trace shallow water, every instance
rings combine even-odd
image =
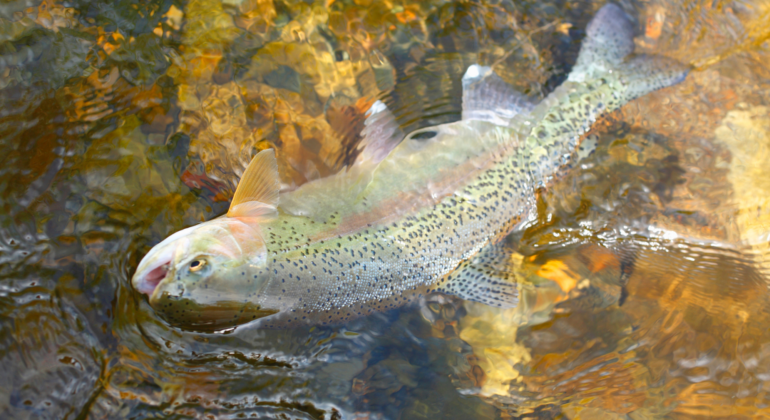
[[[355,158],[365,110],[375,98],[389,104],[404,131],[460,119],[461,75],[472,62],[488,65],[519,90],[539,100],[564,80],[576,58],[585,26],[602,3],[478,1],[474,2],[283,1],[231,0],[68,2],[25,0],[0,4],[0,372],[0,417],[5,418],[515,418],[758,418],[770,416],[769,196],[770,118],[770,3],[757,0],[738,2],[624,2],[622,6],[639,17],[637,51],[669,55],[695,67],[685,83],[643,97],[594,124],[598,150],[539,198],[538,218],[509,237],[526,275],[519,309],[502,311],[437,295],[417,305],[332,327],[264,331],[244,326],[228,334],[193,334],[173,328],[158,319],[128,281],[144,252],[172,232],[223,213],[240,173],[255,151],[275,146],[283,182],[290,187],[334,173]]]

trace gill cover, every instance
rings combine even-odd
[[[224,218],[220,218],[190,228],[170,237],[173,241],[157,246],[166,254],[170,248],[174,254],[166,276],[152,293],[149,300],[156,313],[173,325],[189,330],[202,331],[213,331],[231,327],[265,315],[265,309],[252,304],[262,289],[266,267],[266,249],[257,230],[241,221]]]
[[[242,176],[227,215],[178,232],[154,247],[142,261],[133,280],[135,288],[149,295],[151,305],[159,315],[170,323],[183,329],[208,332],[232,327],[277,312],[254,303],[268,278],[267,265],[267,250],[259,224],[275,217],[280,185],[274,151],[266,150],[256,155]]]

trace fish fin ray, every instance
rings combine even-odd
[[[404,134],[392,113],[382,101],[377,100],[371,106],[367,112],[367,117],[364,123],[364,128],[361,133],[362,140],[359,146],[361,153],[355,162],[368,162],[372,164],[376,164],[383,160],[404,138]]]
[[[621,65],[617,67],[617,75],[623,84],[627,86],[623,94],[625,101],[630,101],[653,91],[677,84],[683,81],[689,72],[689,67],[672,58],[661,56],[643,54],[634,57]]]
[[[663,56],[645,55],[632,56],[635,48],[634,37],[636,23],[632,18],[616,4],[608,3],[599,10],[586,29],[587,34],[581,46],[577,61],[570,74],[568,80],[574,82],[581,82],[607,76],[612,73],[628,86],[624,100],[629,101],[652,91],[681,82],[687,75],[689,68],[675,60]]]
[[[502,243],[495,245],[490,245],[481,250],[477,255],[462,264],[454,271],[445,278],[436,291],[456,296],[463,299],[481,303],[495,307],[506,308],[515,308],[519,302],[519,295],[518,286],[520,275],[520,258],[515,258],[520,255],[514,251],[510,245]]]
[[[596,15],[588,26],[587,35],[577,61],[567,81],[555,89],[528,114],[512,122],[512,126],[520,128],[522,137],[527,137],[532,149],[527,167],[531,174],[538,179],[538,186],[544,186],[550,176],[559,175],[560,167],[570,164],[580,137],[588,131],[598,116],[615,110],[638,97],[683,81],[689,72],[689,67],[671,58],[644,54],[634,55],[634,23],[617,5],[607,4]],[[534,125],[525,124],[531,121],[539,121]],[[549,159],[549,154],[560,159]]]
[[[252,159],[249,165],[244,172],[238,185],[228,212],[228,217],[235,217],[235,210],[244,203],[255,202],[269,206],[275,207],[278,203],[280,187],[280,179],[278,173],[276,157],[274,149],[268,149],[260,152]],[[251,206],[253,210],[260,206]],[[239,207],[244,211],[248,207]]]
[[[489,67],[474,64],[468,67],[462,79],[463,92],[462,103],[462,120],[468,120],[472,119],[486,121],[502,126],[508,126],[511,119],[517,115],[531,111],[534,105],[526,96],[518,92],[509,84],[502,79]]]
[[[231,208],[228,212],[228,217],[243,218],[254,218],[262,220],[267,220],[275,218],[278,214],[275,206],[256,201],[249,201],[247,202],[241,203]]]
[[[401,143],[405,136],[392,113],[383,102],[378,100],[374,102],[367,112],[367,117],[364,123],[364,128],[361,133],[362,139],[359,146],[361,153],[351,165],[334,175],[311,181],[290,192],[281,195],[281,209],[292,215],[310,217],[320,221],[340,207],[351,206],[358,202],[360,194],[372,180],[374,172],[380,163],[390,155],[393,150]]]
[[[634,41],[635,23],[629,15],[618,6],[612,3],[608,3],[599,10],[590,22],[586,29],[586,36],[582,43],[578,58],[569,76],[569,81],[582,81],[594,78],[595,76],[621,64],[624,59],[634,51],[635,46]]]

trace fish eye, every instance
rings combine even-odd
[[[200,271],[207,263],[205,259],[204,259],[198,258],[200,259],[196,259],[191,262],[189,267],[190,271],[195,272]]]

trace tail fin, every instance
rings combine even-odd
[[[608,4],[601,8],[589,25],[578,59],[567,81],[558,87],[526,116],[518,116],[511,124],[527,137],[528,151],[518,154],[522,164],[539,183],[544,183],[560,165],[568,165],[569,159],[581,136],[588,131],[598,116],[619,108],[629,101],[661,88],[683,81],[690,69],[675,60],[661,56],[633,55],[634,22],[618,5]],[[529,121],[540,121],[532,126]]]
[[[683,64],[671,58],[660,56],[639,55],[631,59],[617,67],[617,76],[622,84],[626,86],[624,97],[625,101],[629,101],[656,90],[677,84],[683,81],[689,72],[689,68]]]
[[[616,77],[627,89],[621,101],[629,101],[652,91],[681,82],[686,76],[689,70],[685,65],[667,57],[642,55],[632,57],[635,45],[633,40],[635,24],[631,17],[615,4],[609,3],[603,6],[588,25],[586,38],[583,42],[577,61],[570,74],[568,80],[574,82],[582,82],[600,78]]]
[[[583,41],[577,61],[569,76],[570,81],[578,82],[593,79],[621,65],[624,59],[634,51],[634,21],[617,5],[609,3],[599,10],[589,24],[586,30],[586,37]]]

